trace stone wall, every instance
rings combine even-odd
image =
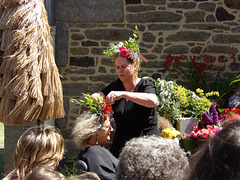
[[[187,0],[183,1],[177,0],[80,0],[54,0],[54,8],[56,31],[56,40],[55,48],[56,60],[62,79],[64,98],[64,105],[66,112],[65,118],[56,119],[56,126],[61,129],[63,135],[66,141],[67,155],[73,155],[78,153],[72,141],[71,132],[74,122],[80,111],[79,107],[69,103],[71,97],[77,98],[83,93],[92,93],[98,91],[117,78],[115,71],[112,65],[112,61],[103,54],[103,50],[107,48],[110,42],[126,40],[133,32],[135,25],[139,27],[141,38],[141,51],[143,56],[147,58],[149,62],[143,64],[139,75],[157,78],[167,73],[164,67],[166,55],[177,55],[182,54],[187,56],[205,54],[215,57],[215,64],[227,63],[227,69],[239,73],[240,65],[232,65],[233,59],[228,58],[230,54],[237,54],[234,58],[235,62],[240,62],[240,10],[240,5],[239,1],[231,0]],[[223,61],[219,61],[218,57],[223,55],[225,57]],[[177,79],[177,75],[173,73],[170,76]]]

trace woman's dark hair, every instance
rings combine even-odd
[[[188,179],[191,180],[197,179],[200,180],[210,180],[214,179],[223,180],[233,180],[240,179],[240,121],[239,119],[235,122],[230,124],[225,127],[209,141],[197,155],[193,160],[194,165],[189,175]]]

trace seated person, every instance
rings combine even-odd
[[[30,174],[24,179],[27,180],[66,180],[66,179],[63,174],[60,173],[52,169],[47,168],[43,166],[39,166],[39,167],[34,168]]]
[[[186,172],[189,170],[189,165],[188,160],[184,152],[177,143],[173,140],[155,136],[142,136],[144,137],[134,138],[127,142],[120,155],[117,170],[117,180],[143,180],[147,179],[156,180],[183,180]]]
[[[18,141],[14,156],[14,170],[9,173],[3,180],[10,180],[25,179],[26,176],[31,173],[33,169],[39,166],[44,166],[49,169],[55,169],[59,161],[62,160],[64,152],[64,140],[56,128],[50,126],[46,127],[33,127],[25,131],[20,137]]]
[[[195,156],[197,156],[193,160],[193,167],[190,171],[189,176],[186,180],[196,180],[194,179],[203,180],[211,180],[215,179],[220,180],[235,180],[240,179],[240,125],[240,119],[234,119],[235,122],[231,123],[226,126],[212,138],[209,141],[206,145],[202,147]]]
[[[111,180],[116,179],[116,170],[115,170],[118,160],[103,146],[106,142],[110,140],[110,135],[113,129],[110,123],[109,119],[104,120],[101,116],[88,112],[84,112],[77,120],[74,128],[73,129],[73,138],[76,145],[82,149],[79,155],[79,159],[85,161],[88,167],[88,171],[96,173],[102,180],[107,179]]]
[[[228,105],[230,109],[231,109],[235,107],[236,108],[240,108],[240,88],[238,88],[236,93],[232,95],[229,99]]]

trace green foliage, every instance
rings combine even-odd
[[[76,168],[76,162],[78,158],[77,154],[76,156],[69,157],[68,159],[64,160],[64,165],[63,163],[64,168],[59,171],[65,176],[70,177],[79,175],[82,172],[78,172],[80,171]]]
[[[192,91],[181,86],[176,84],[176,82],[171,81],[167,81],[163,79],[157,79],[155,83],[157,94],[159,101],[159,105],[157,109],[159,115],[165,117],[170,120],[173,124],[181,118],[184,117],[190,117],[198,119],[199,121],[203,120],[201,118],[203,113],[208,111],[209,108],[211,104],[212,104],[210,100],[203,95],[199,97],[199,96],[195,94],[196,93]]]

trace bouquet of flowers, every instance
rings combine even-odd
[[[227,125],[226,124],[234,122],[236,119],[237,118],[239,117],[240,119],[240,110],[239,108],[235,108],[229,109],[230,108],[225,108],[223,109],[219,109],[219,110],[221,114],[220,113],[219,118],[223,126]]]
[[[98,98],[97,101],[93,101],[95,100],[91,99],[90,94],[87,94],[83,93],[83,98],[79,100],[77,100],[73,98],[70,101],[75,103],[78,104],[82,105],[94,113],[98,114],[103,117],[105,121],[108,117],[112,109],[112,105],[104,100],[103,98]]]
[[[202,119],[202,114],[207,111],[209,107],[212,103],[211,102],[205,95],[202,90],[197,89],[197,91],[200,95],[199,96],[194,92],[181,86],[176,84],[176,82],[171,81],[167,81],[164,79],[157,79],[155,83],[157,94],[159,101],[159,105],[157,109],[160,116],[167,117],[165,118],[170,119],[173,124],[181,118],[184,117],[190,117],[198,119],[200,122]]]

